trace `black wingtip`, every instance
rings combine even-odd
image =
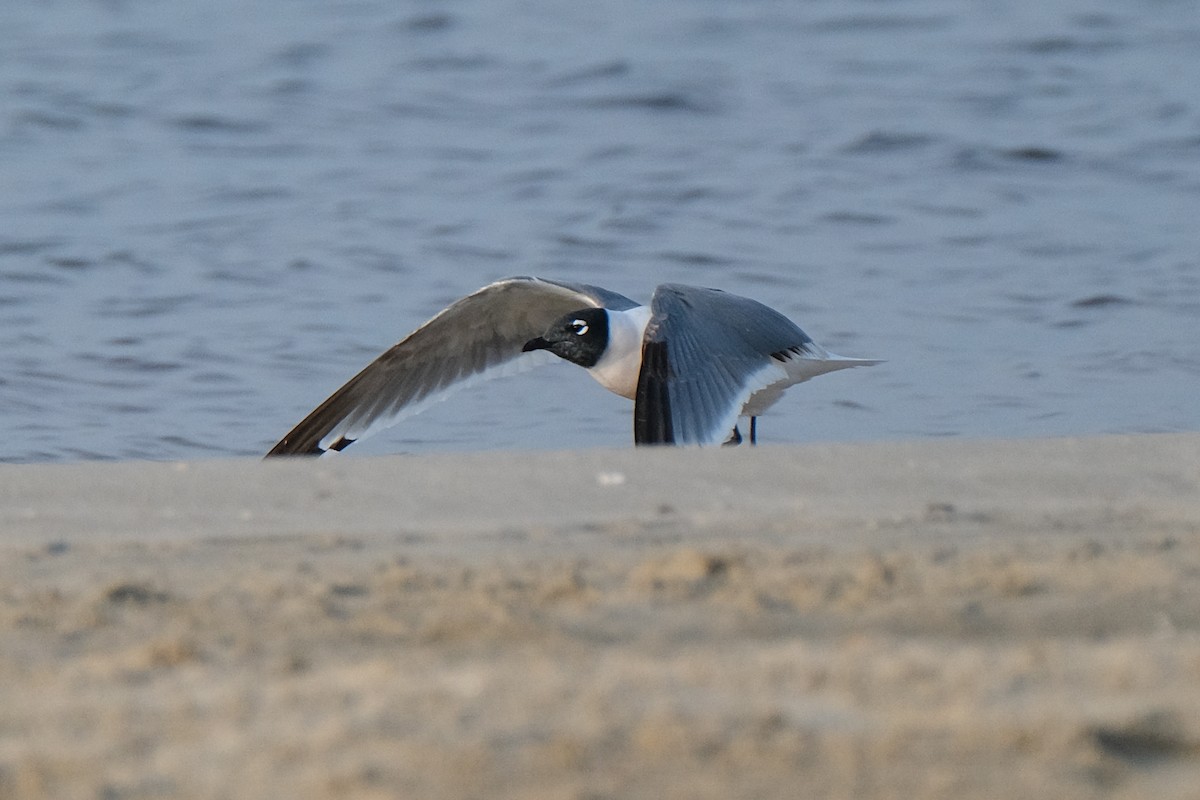
[[[318,456],[330,451],[340,451],[354,443],[355,439],[340,437],[326,448],[322,448],[317,442],[306,447],[292,446],[290,435],[279,442],[268,452],[264,458],[269,458],[283,456]]]
[[[666,342],[646,342],[643,346],[641,367],[635,401],[634,428],[635,445],[671,444],[675,442],[672,419],[669,389],[670,364]]]
[[[318,456],[327,451],[315,443],[305,449],[291,445],[291,437],[285,437],[272,448],[263,458],[268,458],[294,456]],[[354,440],[342,440],[346,443],[335,449],[341,449]]]

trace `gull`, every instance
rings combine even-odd
[[[658,285],[648,306],[601,287],[519,275],[494,282],[450,305],[372,362],[317,407],[274,446],[266,456],[313,455],[342,450],[355,441],[418,412],[455,389],[479,379],[533,365],[547,352],[582,367],[606,389],[634,401],[634,441],[636,445],[713,445],[741,443],[738,417],[750,417],[750,443],[757,443],[757,418],[779,399],[787,387],[831,371],[880,363],[873,359],[846,358],[826,351],[784,315],[758,302],[720,290],[675,284]]]

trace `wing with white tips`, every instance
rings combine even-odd
[[[763,409],[789,385],[832,370],[878,362],[834,356],[823,349],[788,318],[759,302],[718,290],[666,284],[657,288],[651,304],[652,315],[644,337],[641,369],[635,403],[635,444],[714,445],[724,443],[752,396]]]

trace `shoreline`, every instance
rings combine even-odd
[[[1047,515],[1141,513],[1166,521],[1196,519],[1200,433],[1007,440],[941,440],[697,450],[666,448],[404,456],[210,460],[189,462],[90,462],[70,464],[0,465],[0,544],[78,534],[122,540],[189,537],[290,536],[335,530],[348,534],[378,535],[407,530],[485,533],[525,525],[566,529],[582,524],[657,522],[669,515],[699,526],[753,517],[795,519],[813,525],[868,525],[946,513],[947,507],[976,514],[995,512],[1019,525],[1036,524]]]
[[[17,798],[455,796],[466,797],[792,797],[800,784],[811,797],[1190,797],[1200,781],[1200,433],[1072,439],[896,442],[705,451],[637,450],[301,460],[0,465],[0,795]]]

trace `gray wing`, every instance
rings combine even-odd
[[[626,297],[598,287],[520,276],[497,281],[450,305],[397,344],[390,348],[324,401],[271,449],[267,455],[316,455],[331,449],[340,450],[354,441],[414,413],[462,383],[519,360],[537,364],[536,353],[522,354],[523,343],[544,333],[551,323],[563,315],[585,307],[604,307],[623,310],[639,305]]]
[[[665,284],[657,288],[651,304],[652,315],[644,337],[641,369],[635,403],[635,444],[720,444],[729,436],[744,405],[755,392],[775,382],[789,379],[783,363],[798,353],[824,354],[811,338],[786,317],[761,303],[718,290]]]

